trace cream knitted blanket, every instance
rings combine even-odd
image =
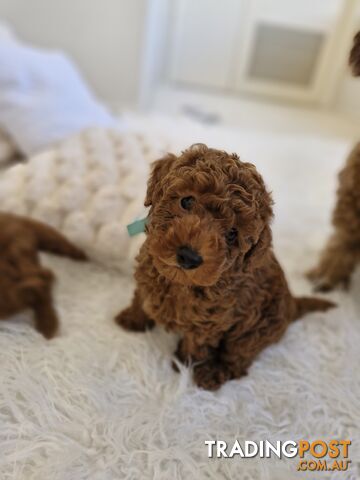
[[[0,204],[2,210],[34,217],[54,226],[87,252],[90,258],[112,267],[126,269],[130,266],[139,246],[144,239],[142,234],[132,238],[128,236],[126,226],[142,213],[149,164],[160,156],[167,146],[146,135],[133,132],[122,133],[114,129],[94,128],[82,132],[60,143],[56,147],[31,157],[27,163],[18,164],[8,169],[0,179]]]

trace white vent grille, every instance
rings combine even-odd
[[[250,66],[248,75],[254,79],[269,81],[283,82],[300,86],[308,86],[313,79],[324,39],[324,34],[320,32],[315,32],[265,24],[259,24],[256,32],[253,50],[250,62]]]

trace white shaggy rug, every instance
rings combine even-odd
[[[359,301],[360,277],[357,273],[350,294],[336,293],[331,296],[339,302],[339,308],[326,314],[313,314],[293,325],[279,344],[266,350],[254,364],[246,378],[228,383],[216,394],[194,388],[187,368],[176,375],[169,364],[177,339],[159,329],[146,334],[127,334],[113,323],[112,316],[129,302],[133,288],[132,281],[117,272],[103,269],[91,263],[82,265],[46,255],[43,261],[57,273],[56,301],[62,324],[61,335],[48,343],[31,328],[25,314],[0,324],[0,480],[198,480],[207,479],[273,480],[303,478],[356,480],[360,478],[360,305]],[[311,139],[258,137],[251,133],[235,136],[229,132],[216,138],[213,132],[207,132],[214,146],[221,141],[223,147],[246,153],[245,158],[257,164],[274,191],[277,217],[274,226],[276,250],[296,293],[307,293],[311,290],[301,273],[314,262],[325,235],[334,186],[333,177],[348,146],[340,143]],[[218,439],[230,442],[249,440],[301,440],[341,438],[353,440],[350,449],[351,473],[296,473],[297,460],[233,459],[208,459],[204,440]],[[191,134],[206,141],[206,133],[194,130],[188,135],[184,130],[181,142],[192,142]]]

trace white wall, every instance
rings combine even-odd
[[[360,79],[351,77],[349,73],[342,81],[338,97],[336,106],[338,111],[348,114],[357,119],[360,119]]]
[[[146,16],[144,25],[143,48],[141,54],[141,61],[139,99],[139,108],[148,109],[151,105],[155,89],[165,74],[165,67],[168,55],[169,47],[168,43],[169,35],[169,31],[172,27],[172,19],[171,15],[172,11],[171,4],[172,0],[147,0]]]
[[[144,23],[146,11],[146,0],[0,0],[0,19],[10,23],[20,38],[36,45],[63,49],[73,58],[99,97],[114,106],[132,105],[137,99]]]

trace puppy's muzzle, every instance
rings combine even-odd
[[[180,267],[184,269],[195,269],[200,266],[203,262],[203,258],[195,251],[191,248],[187,246],[182,246],[177,249],[177,262]]]

